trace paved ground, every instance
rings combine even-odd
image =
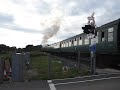
[[[108,73],[110,74],[105,74],[97,75],[87,76],[72,78],[63,79],[51,80],[48,81],[46,80],[33,81],[29,82],[16,82],[12,83],[6,82],[4,84],[0,84],[0,90],[120,90],[120,73]]]
[[[57,80],[52,80],[49,85],[51,86],[51,90],[120,90],[120,73],[116,73],[118,74],[109,74],[105,75],[107,74],[98,75],[88,76],[80,77],[72,78]]]
[[[20,82],[10,83],[0,84],[0,90],[50,90],[49,86],[47,81],[45,79],[44,81],[41,80],[39,81],[24,82]]]
[[[97,68],[96,71],[97,73],[102,74],[107,74],[110,73],[108,74],[113,73],[120,73],[120,70],[112,69],[108,68],[102,69]]]
[[[75,82],[83,81],[90,80],[97,80],[95,79],[99,80],[97,79],[103,79],[113,77],[120,77],[120,74],[100,74],[102,75],[98,75],[86,76],[73,78],[64,79],[60,79],[56,80],[58,79],[51,81],[55,84],[59,84],[63,83],[64,85],[64,83]]]
[[[57,85],[55,86],[57,90],[120,90],[120,78],[118,79],[111,79],[107,80],[95,81],[91,82],[79,83],[70,84],[62,85]]]

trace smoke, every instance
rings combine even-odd
[[[54,21],[53,25],[45,30],[47,32],[45,32],[43,37],[42,44],[46,44],[48,40],[49,39],[55,35],[57,35],[55,34],[59,31],[60,27],[60,20],[55,20],[57,21]]]
[[[44,34],[43,32],[44,35],[42,41],[42,43],[43,45],[47,43],[48,42],[48,38],[49,39],[55,35],[56,35],[60,28],[62,19],[63,19],[63,12],[60,10],[56,8],[54,8],[56,9],[52,11],[52,17],[50,17],[47,21],[46,19],[44,23],[41,24],[44,25],[46,28]]]

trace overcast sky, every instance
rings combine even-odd
[[[38,45],[40,45],[44,36],[45,32],[50,33],[52,30],[53,23],[57,21],[59,22],[59,30],[48,40],[47,44],[49,44],[57,42],[72,36],[82,33],[82,31],[81,27],[85,24],[87,23],[87,16],[91,16],[92,12],[95,12],[96,25],[99,26],[116,19],[120,18],[120,0],[0,0],[0,44],[5,44],[9,46],[24,47],[29,44]]]

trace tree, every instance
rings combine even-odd
[[[14,46],[12,47],[10,47],[10,51],[16,52],[14,51],[16,51],[16,47]]]
[[[4,53],[9,51],[10,49],[10,47],[3,44],[0,44],[0,52]]]
[[[25,49],[25,51],[32,51],[34,46],[32,45],[27,45]]]

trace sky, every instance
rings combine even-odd
[[[98,27],[109,22],[117,19],[120,18],[120,8],[119,3],[120,5],[120,0],[0,0],[0,44],[4,44],[13,47],[11,46],[15,46],[18,48],[23,48],[27,45],[30,44],[34,45],[47,44],[51,44],[68,38],[81,33],[84,31],[80,28],[83,26],[87,23],[87,17],[91,15],[94,11],[95,13],[95,18],[96,24]]]

